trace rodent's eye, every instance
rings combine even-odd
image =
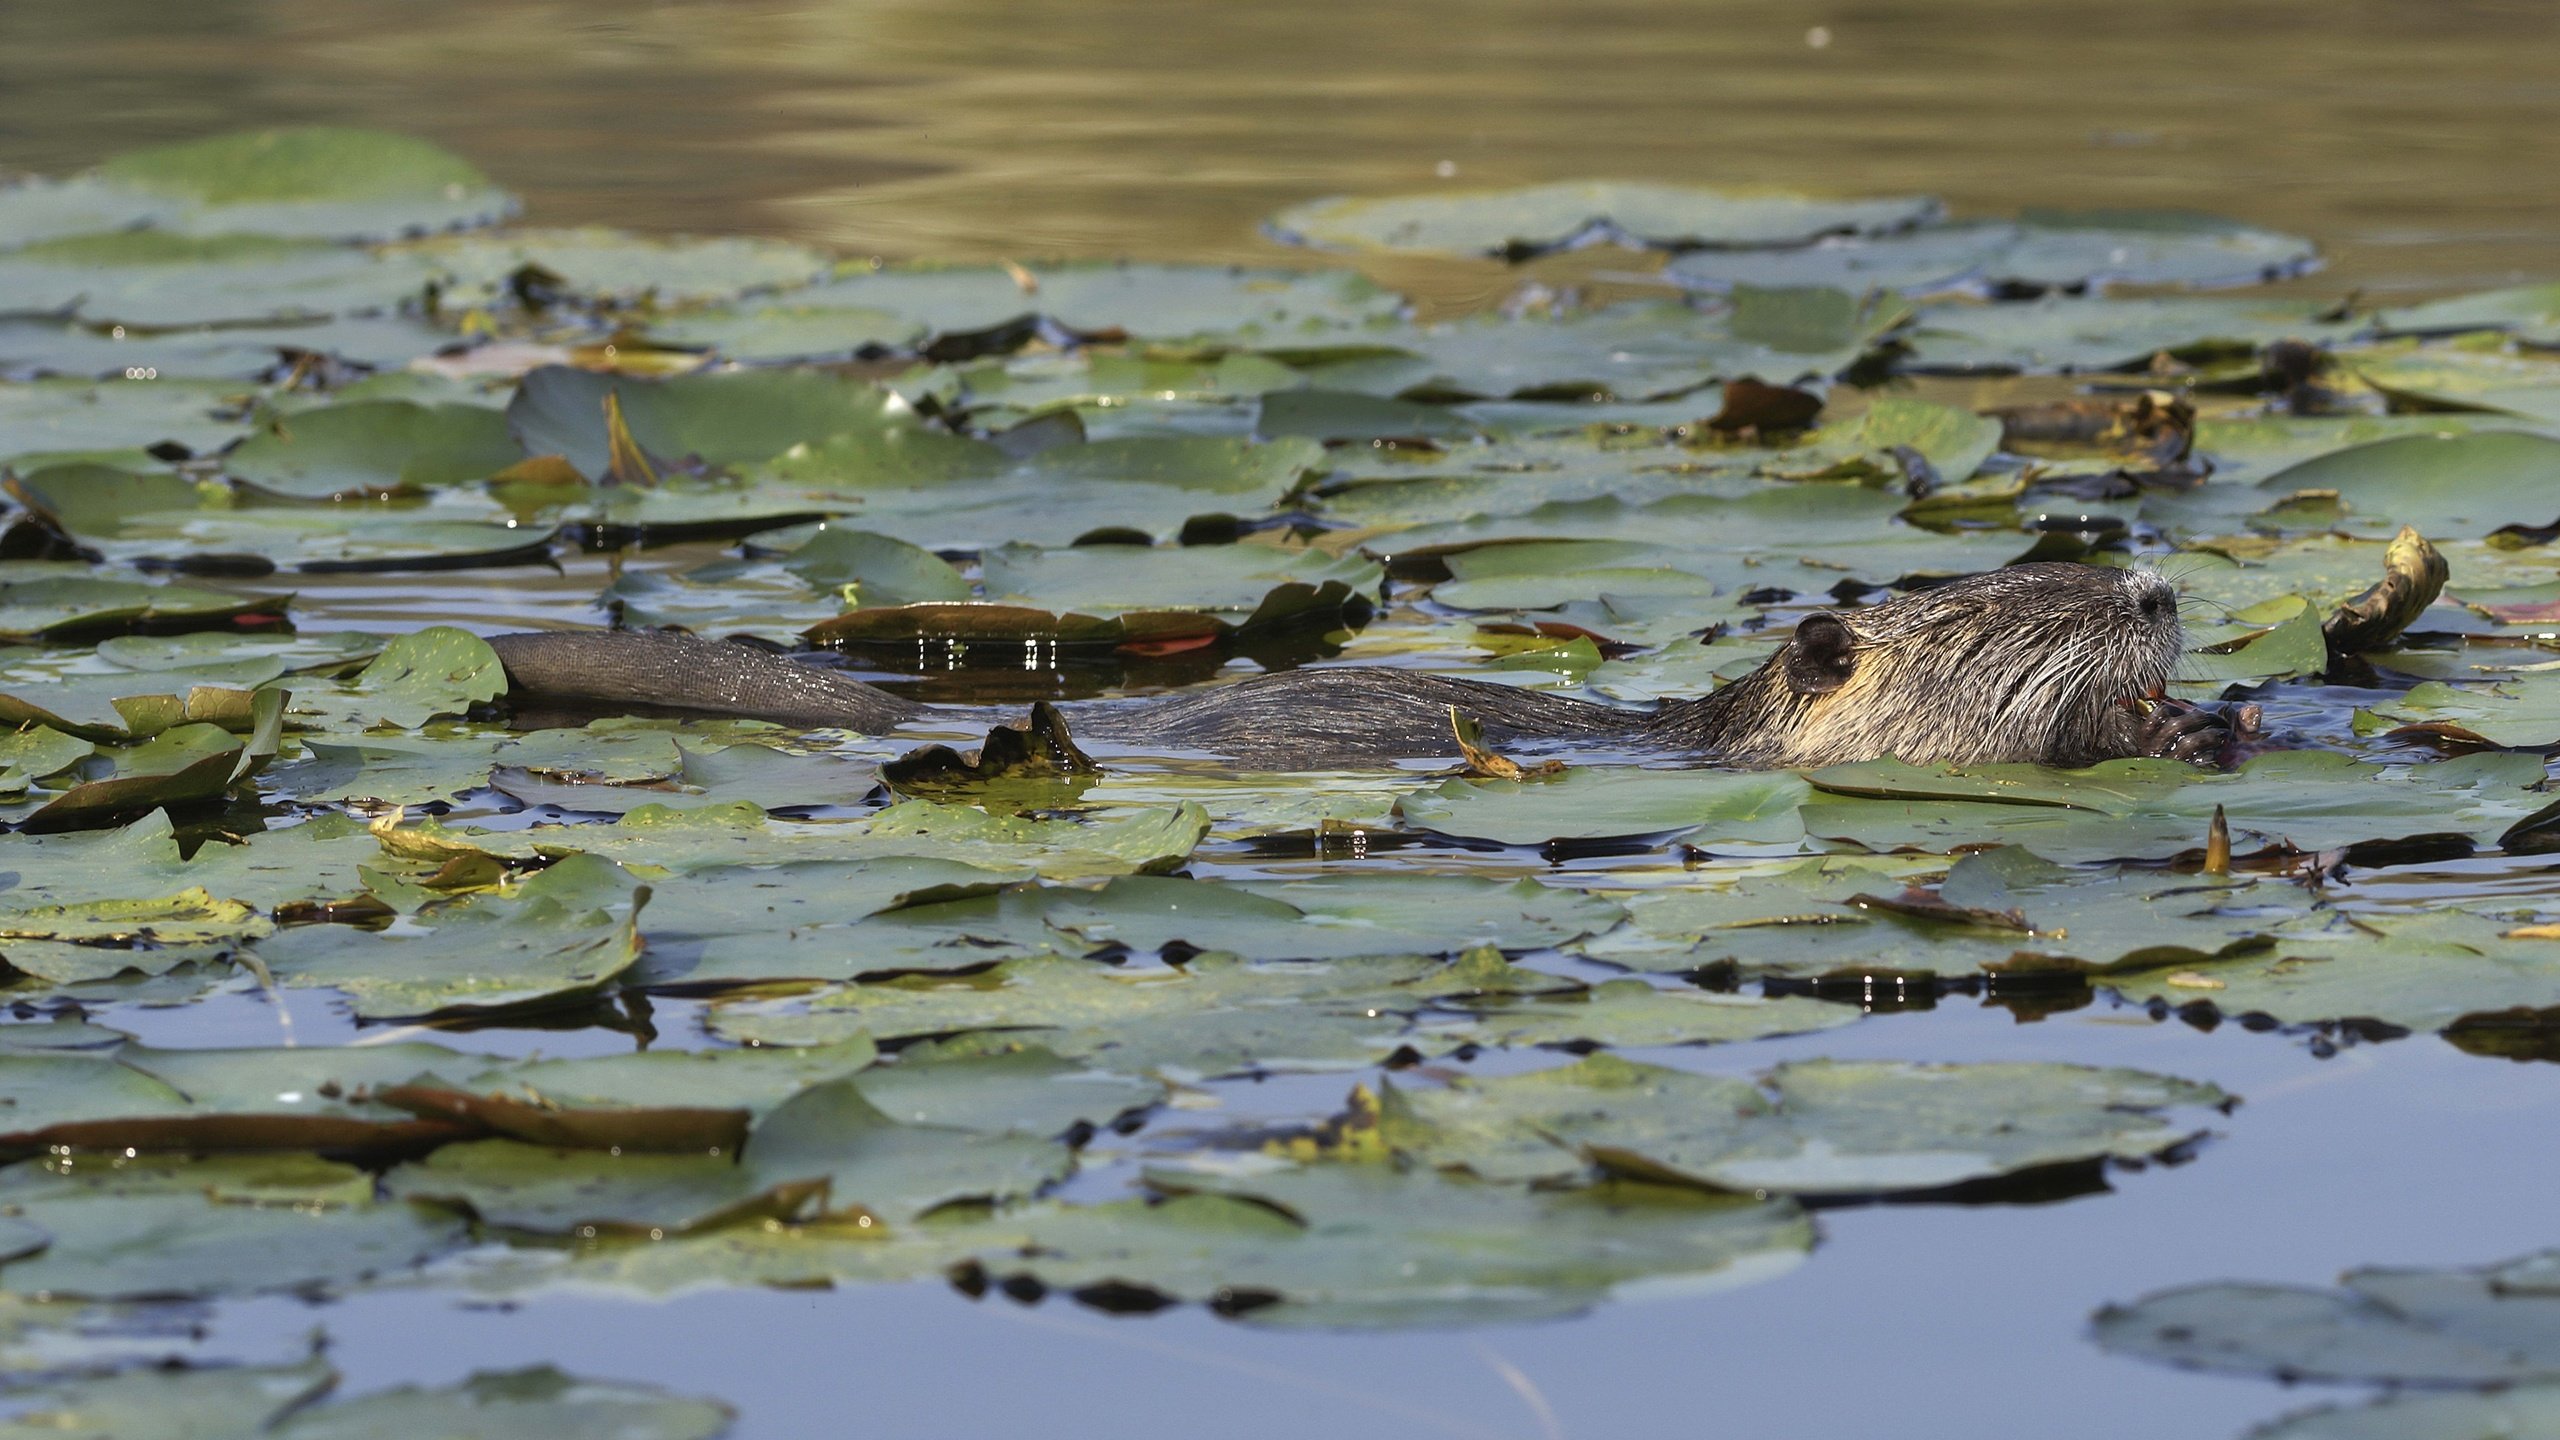
[[[2157,619],[2165,613],[2169,605],[2169,598],[2161,592],[2155,590],[2145,593],[2139,603],[2139,608],[2147,618]]]

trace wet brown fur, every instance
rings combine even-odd
[[[1216,755],[1271,769],[1351,768],[1455,757],[1450,708],[1478,720],[1495,747],[1600,746],[1682,752],[1705,762],[1752,768],[1808,767],[1895,755],[1914,761],[2026,761],[2073,767],[2140,752],[2141,722],[2125,703],[2158,690],[2183,649],[2174,591],[2150,571],[2039,563],[1987,572],[1861,610],[1807,616],[1789,642],[1754,672],[1702,698],[1649,709],[1613,706],[1426,672],[1371,667],[1307,668],[1165,697],[1087,703],[1071,709],[1075,731],[1090,740]],[[963,718],[750,647],[680,636],[595,633],[500,636],[492,639],[519,693],[531,699],[678,708],[880,732],[932,717]]]

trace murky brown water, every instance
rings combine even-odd
[[[2436,288],[2560,273],[2560,8],[2528,0],[2167,0],[2132,7],[2045,0],[1309,0],[1258,6],[1119,0],[1037,5],[990,0],[444,0],[431,6],[379,0],[26,0],[0,7],[0,167],[70,169],[124,146],[269,121],[362,123],[420,132],[468,155],[529,198],[534,219],[667,230],[779,232],[889,256],[1266,256],[1256,222],[1281,203],[1326,193],[1603,176],[1694,180],[1839,192],[1933,191],[1959,209],[2181,205],[2316,236],[2333,256],[2318,290]]]

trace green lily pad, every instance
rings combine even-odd
[[[1379,566],[1364,558],[1252,545],[1151,548],[1092,546],[1046,549],[1011,544],[989,551],[983,558],[984,589],[989,598],[1022,601],[1098,615],[1181,609],[1229,613],[1248,617],[1274,608],[1274,590],[1290,585],[1320,591],[1330,584],[1351,595],[1374,593],[1384,580]]]
[[[1063,1177],[1074,1163],[1066,1146],[1048,1141],[897,1123],[874,1107],[851,1080],[816,1083],[778,1105],[757,1123],[741,1156],[605,1154],[590,1150],[562,1151],[505,1140],[455,1144],[392,1172],[385,1181],[395,1194],[466,1210],[487,1225],[553,1233],[592,1233],[605,1228],[670,1232],[716,1228],[743,1220],[862,1212],[902,1222],[954,1201],[1022,1198]]]
[[[1557,1046],[1586,1049],[1726,1043],[1837,1028],[1864,1018],[1855,1008],[1795,996],[1775,998],[1658,987],[1641,980],[1607,981],[1583,993],[1514,999],[1475,1011],[1462,1035],[1474,1043],[1502,1046]]]
[[[1512,1179],[1549,1179],[1581,1174],[1588,1165],[1639,1178],[1747,1193],[1866,1194],[1935,1189],[2049,1166],[2104,1158],[2141,1159],[2172,1148],[2195,1132],[2161,1118],[2164,1109],[2222,1104],[2227,1097],[2211,1086],[2136,1071],[2041,1063],[1945,1065],[1818,1061],[1780,1065],[1759,1084],[1594,1056],[1569,1067],[1451,1085],[1438,1091],[1398,1090],[1380,1122],[1390,1147],[1433,1165]]]
[[[645,930],[650,936],[733,936],[803,930],[811,926],[840,925],[913,903],[989,891],[1033,876],[1030,868],[1005,866],[993,856],[972,858],[892,857],[857,860],[807,860],[771,867],[702,869],[654,885]]]
[[[968,600],[972,594],[970,582],[934,553],[896,539],[852,529],[822,525],[807,541],[794,550],[782,568],[809,585],[832,590],[859,605],[899,605],[918,602],[951,602]]]
[[[852,434],[871,452],[915,450],[930,459],[952,450],[973,458],[1002,452],[925,428],[900,401],[871,385],[813,371],[761,370],[644,380],[548,365],[526,374],[507,410],[507,423],[527,455],[561,455],[589,479],[603,479],[611,471],[605,405],[609,396],[616,402],[633,442],[647,455],[668,463],[695,458],[711,466],[729,466],[776,457],[796,446]]]
[[[200,380],[126,380],[44,379],[0,385],[0,460],[44,454],[120,450],[136,451],[166,441],[199,452],[212,451],[248,428],[243,420],[216,416],[232,409],[244,390],[238,383]],[[21,475],[38,467],[21,463]]]
[[[2176,297],[2149,299],[2082,299],[2053,297],[2025,304],[1933,307],[1923,312],[1905,338],[1914,352],[1904,367],[1925,372],[2036,373],[2138,369],[2159,352],[2190,360],[2254,351],[2258,346],[2288,338],[2319,344],[2346,336],[2353,327],[2319,317],[2312,307],[2297,303]]]
[[[761,468],[767,488],[795,494],[806,509],[849,511],[856,527],[940,550],[978,550],[1007,542],[1058,547],[1103,530],[1167,540],[1183,532],[1187,520],[1204,515],[1255,516],[1269,512],[1326,462],[1322,446],[1301,438],[1261,444],[1233,437],[1147,436],[1057,446],[1016,463],[986,443],[940,435],[929,448],[976,447],[910,467],[903,453],[883,460],[865,452],[848,458],[840,438],[788,452]],[[771,549],[792,549],[814,530],[757,535],[749,543]]]
[[[251,729],[245,737],[219,725],[198,722],[175,725],[132,747],[99,754],[87,766],[105,773],[88,774],[21,822],[37,830],[81,827],[166,807],[185,807],[218,799],[270,759],[277,749],[285,695],[269,688],[253,695]]]
[[[740,363],[852,358],[872,352],[911,349],[929,333],[922,323],[884,310],[849,304],[806,303],[813,298],[804,291],[785,303],[741,304],[688,310],[650,320],[645,330],[652,344],[675,348],[703,350]]]
[[[105,558],[148,566],[258,576],[286,567],[316,573],[414,569],[431,570],[548,562],[552,530],[516,524],[487,499],[446,490],[420,513],[373,507],[240,504],[227,486],[199,486],[173,474],[145,475],[93,463],[70,463],[41,467],[10,481],[12,495]]]
[[[2543,1433],[2560,1424],[2560,1385],[2522,1385],[2487,1394],[2397,1395],[2361,1407],[2325,1406],[2290,1414],[2252,1430],[2253,1440],[2400,1440],[2404,1437],[2441,1437],[2446,1440]]]
[[[2533,676],[2520,676],[2495,685],[2466,688],[2430,681],[2378,703],[2366,713],[2385,724],[2447,726],[2499,746],[2536,749],[2560,740],[2560,687]]]
[[[426,489],[484,478],[524,459],[502,416],[479,406],[453,404],[426,406],[403,401],[366,401],[301,411],[255,434],[224,458],[226,472],[264,492],[301,499],[353,499],[417,493]]]
[[[1419,1007],[1428,995],[1407,988],[1442,968],[1421,956],[1335,961],[1319,967],[1255,965],[1224,956],[1197,956],[1179,969],[1123,974],[1090,961],[1045,956],[1003,962],[983,975],[957,980],[911,980],[834,989],[790,1010],[728,1004],[714,1009],[713,1030],[725,1038],[759,1044],[823,1043],[860,1030],[882,1039],[1012,1030],[1064,1057],[1090,1059],[1119,1072],[1212,1076],[1260,1071],[1347,1069],[1380,1061],[1399,1045],[1405,1019],[1385,1006]]]
[[[1453,954],[1485,944],[1516,951],[1547,946],[1607,929],[1624,913],[1610,900],[1523,881],[1510,885],[1463,876],[1348,874],[1308,880],[1236,885],[1140,876],[1117,879],[1088,894],[1053,891],[1043,912],[1049,926],[1080,936],[1089,943],[1154,951],[1173,945],[1258,959],[1316,960],[1410,954]]]
[[[2560,492],[2536,499],[2560,463],[2560,440],[2533,434],[2495,431],[2447,436],[2407,436],[2341,450],[2283,469],[2257,483],[2271,497],[2305,491],[2334,491],[2349,511],[2344,525],[2361,534],[2386,535],[2405,523],[2432,535],[2479,537],[2508,524],[2543,525],[2560,516]]]
[[[1811,793],[1791,774],[1576,766],[1554,777],[1520,781],[1459,779],[1403,797],[1396,808],[1406,823],[1440,833],[1518,846],[1560,841],[1647,837],[1709,845],[1719,842],[1794,843],[1805,833],[1795,812]]]
[[[2279,927],[2273,944],[2214,963],[2112,975],[2106,982],[2129,998],[2181,1006],[2200,1003],[2230,1015],[2265,1015],[2287,1024],[2366,1020],[2403,1029],[2429,1031],[2465,1026],[2535,1025],[2549,1013],[2554,966],[2560,964],[2560,944],[2543,936],[2548,927],[2443,909],[2359,928],[2323,915]]]
[[[2201,846],[2215,806],[2225,809],[2235,848],[2287,843],[2306,851],[2327,850],[2392,835],[2448,833],[2490,840],[2526,814],[2540,766],[2532,756],[2484,755],[2417,767],[2373,767],[2334,752],[2287,751],[2258,756],[2230,774],[2207,774],[2174,762],[2125,759],[2066,774],[2029,766],[1910,767],[1894,761],[1823,769],[1808,777],[1818,792],[1801,810],[1806,832],[1819,838],[1851,840],[1875,850],[1912,848],[1944,853],[1958,845],[2019,844],[2060,863],[2169,857]],[[2397,826],[2376,817],[2394,813],[2408,817]]]
[[[2310,908],[2280,885],[2247,876],[2217,877],[2123,867],[2076,868],[2054,865],[2023,849],[2006,847],[1962,856],[1934,886],[1896,891],[1843,867],[1812,912],[1733,913],[1734,895],[1701,906],[1689,896],[1665,896],[1635,913],[1636,925],[1675,942],[1695,930],[1699,943],[1688,965],[1729,960],[1752,972],[1822,979],[1852,973],[1957,973],[1971,964],[1997,973],[2090,972],[2192,965],[2264,950],[2287,920]],[[1604,957],[1635,964],[1641,950]]]
[[[1915,294],[1962,288],[1986,289],[1998,294],[2130,284],[2204,287],[2258,283],[2303,273],[2317,263],[2317,249],[2307,240],[2208,216],[2176,212],[2099,212],[2087,214],[2030,211],[2017,222],[1990,221],[1925,226],[1879,237],[1831,236],[1802,249],[1710,249],[1678,255],[1664,268],[1663,277],[1691,287],[1718,289],[1737,284],[1833,286],[1846,289],[1886,288]]]
[[[2349,1271],[2334,1290],[2231,1282],[2181,1287],[2101,1310],[2092,1324],[2096,1340],[2111,1351],[2189,1368],[2322,1380],[2471,1385],[2560,1381],[2560,1282],[2560,1252],[2544,1252],[2477,1269],[2371,1268]]]
[[[857,1082],[864,1096],[885,1114],[903,1124],[961,1129],[978,1133],[1055,1138],[1080,1123],[1100,1128],[1162,1102],[1168,1091],[1156,1081],[1093,1069],[1061,1058],[1034,1044],[990,1044],[977,1054],[952,1044],[902,1056],[896,1064],[866,1071]]]
[[[2560,285],[2538,284],[2466,294],[2383,311],[2378,318],[2388,332],[2408,334],[2440,334],[2482,330],[2501,330],[2535,346],[2560,343]]]
[[[339,687],[299,687],[291,713],[297,723],[332,729],[359,730],[386,727],[414,729],[435,718],[461,716],[474,705],[495,701],[507,692],[506,674],[495,652],[478,637],[452,626],[435,626],[393,639],[354,679]]]
[[[1150,1171],[1149,1182],[1175,1192],[1167,1200],[1052,1209],[1024,1217],[1030,1241],[1017,1253],[983,1249],[978,1261],[993,1279],[1028,1278],[1061,1290],[1138,1291],[1199,1303],[1261,1302],[1245,1316],[1260,1325],[1371,1328],[1484,1324],[1575,1314],[1620,1294],[1658,1287],[1708,1294],[1773,1278],[1797,1264],[1813,1240],[1809,1221],[1793,1205],[1705,1197],[1647,1186],[1615,1186],[1549,1195],[1373,1166],[1342,1165],[1279,1170],[1230,1178],[1183,1170]]]
[[[734,1415],[717,1402],[676,1398],[646,1387],[578,1379],[544,1365],[511,1372],[479,1372],[457,1385],[433,1389],[405,1386],[352,1399],[329,1398],[339,1376],[315,1359],[289,1368],[137,1368],[61,1383],[29,1393],[28,1406],[3,1428],[87,1440],[209,1440],[216,1436],[259,1434],[310,1440],[351,1440],[388,1435],[467,1434],[482,1440],[709,1440],[726,1430]]]
[[[250,234],[198,236],[145,230],[46,240],[0,255],[0,293],[11,295],[11,310],[71,313],[93,325],[163,328],[217,323],[258,324],[388,308],[424,285],[424,271],[367,252],[324,243]],[[131,364],[148,367],[148,359],[138,354]]]
[[[129,152],[112,157],[92,172],[100,179],[180,202],[182,209],[156,221],[170,228],[201,234],[253,233],[363,240],[489,223],[514,209],[513,198],[496,189],[469,163],[420,139],[381,132],[329,126],[238,132]]]
[[[1773,383],[1833,375],[1850,366],[1908,313],[1900,304],[1834,291],[1739,291],[1722,311],[1704,312],[1676,302],[1631,303],[1544,319],[1507,320],[1491,317],[1364,332],[1366,341],[1395,353],[1307,366],[1317,386],[1428,401],[1506,398],[1647,400],[1685,394],[1715,381],[1751,375]]]
[[[0,1433],[43,1434],[70,1440],[204,1440],[215,1435],[276,1434],[280,1422],[327,1393],[338,1377],[331,1368],[315,1359],[296,1366],[275,1368],[134,1368],[115,1373],[76,1379],[32,1390],[23,1397],[24,1407],[0,1426]]]
[[[728,1430],[736,1415],[718,1401],[680,1397],[647,1386],[582,1379],[544,1365],[517,1370],[476,1372],[460,1384],[434,1388],[405,1386],[297,1411],[272,1433],[294,1440],[359,1440],[394,1435],[467,1434],[478,1440],[712,1440]]]
[[[462,1241],[461,1226],[397,1203],[375,1203],[364,1173],[351,1167],[297,1156],[127,1161],[119,1166],[56,1162],[12,1167],[0,1194],[52,1238],[45,1250],[0,1268],[0,1286],[14,1293],[102,1299],[142,1299],[288,1292],[329,1293],[387,1273],[407,1271]]]
[[[419,805],[449,799],[487,785],[496,762],[497,740],[446,736],[428,739],[388,735],[345,743],[306,736],[299,741],[300,756],[262,771],[261,788],[267,793],[308,804],[357,804],[370,807]]]
[[[743,1109],[761,1115],[810,1086],[852,1076],[873,1066],[879,1054],[868,1036],[860,1036],[831,1045],[802,1049],[771,1047],[753,1049],[661,1050],[527,1062],[496,1067],[471,1082],[474,1088],[499,1088],[499,1093],[534,1095],[547,1104],[575,1107],[682,1106]]]
[[[2535,352],[2512,353],[2506,345],[2476,342],[2381,349],[2353,354],[2346,366],[2355,378],[2381,393],[2395,409],[2425,413],[2464,412],[2517,417],[2546,427],[2560,423],[2560,366]]]
[[[828,754],[795,752],[753,742],[701,747],[678,745],[680,765],[675,775],[634,783],[595,782],[511,766],[492,771],[492,786],[528,805],[550,805],[573,811],[618,815],[645,806],[685,808],[750,804],[773,810],[859,804],[878,787],[877,766]]]
[[[1132,263],[1034,265],[1018,271],[994,266],[902,266],[851,274],[791,297],[808,307],[842,307],[891,315],[927,334],[970,339],[987,348],[1018,348],[999,332],[1016,325],[1028,336],[1040,321],[1077,335],[1117,334],[1140,340],[1212,340],[1240,346],[1300,340],[1394,315],[1402,302],[1355,273]]]
[[[1607,181],[1545,185],[1506,190],[1454,191],[1372,198],[1344,197],[1310,202],[1282,211],[1267,222],[1270,231],[1287,242],[1334,249],[1407,251],[1520,258],[1598,243],[1670,249],[1800,245],[1830,234],[1874,235],[1901,231],[1935,217],[1939,205],[1928,197],[1828,200],[1778,194],[1758,195],[1700,187]]]
[[[732,300],[747,294],[789,289],[809,283],[825,273],[829,262],[815,250],[783,241],[743,237],[696,238],[643,236],[602,228],[523,229],[435,238],[397,247],[386,252],[436,275],[446,305],[493,303],[506,295],[511,277],[529,265],[558,278],[561,288],[585,301],[626,303],[646,299],[662,304]]]
[[[611,862],[572,856],[508,891],[444,901],[403,932],[375,933],[332,924],[288,928],[259,943],[259,956],[283,985],[336,987],[369,1019],[532,1008],[582,1000],[611,983],[639,957],[631,879]]]
[[[157,584],[78,573],[48,572],[47,567],[0,565],[0,640],[19,643],[89,639],[130,629],[170,630],[198,626],[218,626],[250,616],[282,615],[294,597],[280,594],[240,594],[187,584]]]

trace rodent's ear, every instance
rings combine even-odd
[[[1848,680],[1855,666],[1854,639],[1845,621],[1835,613],[1824,611],[1809,615],[1799,623],[1783,660],[1784,677],[1791,690],[1800,695],[1824,694],[1837,689]]]

